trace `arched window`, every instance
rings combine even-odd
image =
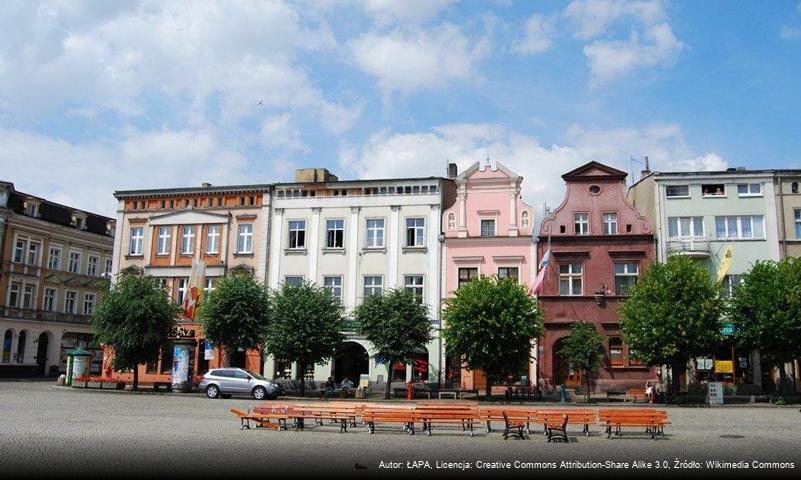
[[[19,333],[17,349],[17,355],[16,359],[17,363],[24,363],[25,355],[26,342],[27,338],[27,331],[23,331]]]
[[[799,186],[798,182],[792,182],[791,187],[792,194],[793,193],[798,193],[799,191]]]
[[[11,329],[7,329],[4,335],[2,347],[2,357],[1,359],[2,363],[9,363],[11,358],[11,354],[13,337],[13,332]]]

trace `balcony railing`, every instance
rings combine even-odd
[[[82,315],[59,312],[47,311],[14,307],[0,307],[0,312],[4,318],[18,319],[40,321],[87,325],[91,323],[92,315]]]
[[[708,240],[704,237],[687,237],[689,238],[671,239],[667,241],[667,249],[668,253],[673,253],[694,256],[710,256],[710,245]]]

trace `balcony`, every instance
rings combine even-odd
[[[678,254],[693,257],[708,257],[710,254],[710,248],[709,241],[704,237],[687,237],[685,238],[671,239],[667,241],[667,250],[668,254]]]
[[[0,312],[3,318],[52,322],[71,324],[89,325],[93,316],[87,315],[81,315],[58,312],[29,309],[14,307],[0,307]]]

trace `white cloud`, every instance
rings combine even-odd
[[[552,38],[555,32],[555,18],[547,17],[536,13],[531,15],[524,25],[524,37],[513,45],[513,51],[522,54],[534,54],[541,53],[550,49],[553,43]]]
[[[466,37],[458,27],[447,22],[431,29],[395,30],[389,33],[368,32],[352,40],[349,44],[354,60],[358,68],[377,79],[380,88],[387,98],[394,92],[409,94],[420,89],[439,88],[454,80],[466,80],[478,77],[475,67],[476,62],[486,53],[486,45],[483,41],[476,44]]]
[[[206,181],[216,184],[253,183],[246,173],[248,163],[245,156],[209,131],[170,130],[147,132],[129,129],[120,142],[97,142],[75,143],[43,135],[12,129],[0,128],[0,172],[13,172],[13,178],[3,178],[13,182],[19,190],[91,212],[114,216],[116,205],[113,195],[113,190],[186,186],[197,186]]]
[[[801,38],[801,28],[796,28],[785,25],[783,25],[780,31],[780,37],[785,40],[792,40],[796,39]]]
[[[454,4],[456,0],[362,0],[360,2],[367,13],[373,17],[378,24],[383,25],[393,22],[414,23],[421,23],[436,16],[441,11]]]
[[[500,124],[449,124],[436,127],[427,132],[401,133],[380,132],[374,135],[362,146],[345,148],[340,153],[340,165],[348,174],[360,178],[382,178],[408,176],[410,171],[420,176],[429,175],[444,176],[447,162],[456,162],[461,171],[476,162],[483,162],[488,156],[493,161],[498,161],[525,177],[523,184],[525,200],[538,208],[544,201],[553,206],[561,202],[565,190],[559,176],[584,163],[595,160],[626,171],[631,171],[630,157],[641,159],[645,154],[650,157],[652,169],[669,170],[725,169],[727,163],[715,152],[700,155],[687,146],[680,127],[676,125],[656,125],[644,128],[590,129],[575,125],[567,131],[565,145],[544,145],[535,137],[521,133]]]
[[[266,118],[262,123],[261,128],[261,141],[263,145],[269,148],[279,148],[291,151],[309,152],[309,148],[302,142],[298,129],[293,125],[289,114],[285,113]]]
[[[665,16],[664,6],[661,0],[573,0],[561,14],[574,26],[574,37],[582,39],[589,39],[605,32],[611,25],[622,17],[628,17],[647,25],[662,21]]]

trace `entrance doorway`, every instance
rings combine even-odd
[[[38,375],[46,375],[46,368],[48,360],[47,356],[49,347],[49,336],[47,332],[42,332],[38,338],[36,359],[37,367],[36,371]]]
[[[582,385],[582,373],[580,369],[576,368],[574,364],[566,360],[559,352],[562,348],[564,339],[561,339],[554,343],[553,352],[553,380],[554,385],[564,385],[569,387]]]
[[[360,375],[369,373],[369,355],[365,348],[357,342],[345,342],[337,351],[334,357],[333,367],[334,373],[334,380],[339,383],[346,377],[356,385],[359,383]]]
[[[228,366],[231,367],[242,368],[242,369],[246,368],[246,353],[244,349],[238,349],[237,351],[230,353],[229,362]]]

